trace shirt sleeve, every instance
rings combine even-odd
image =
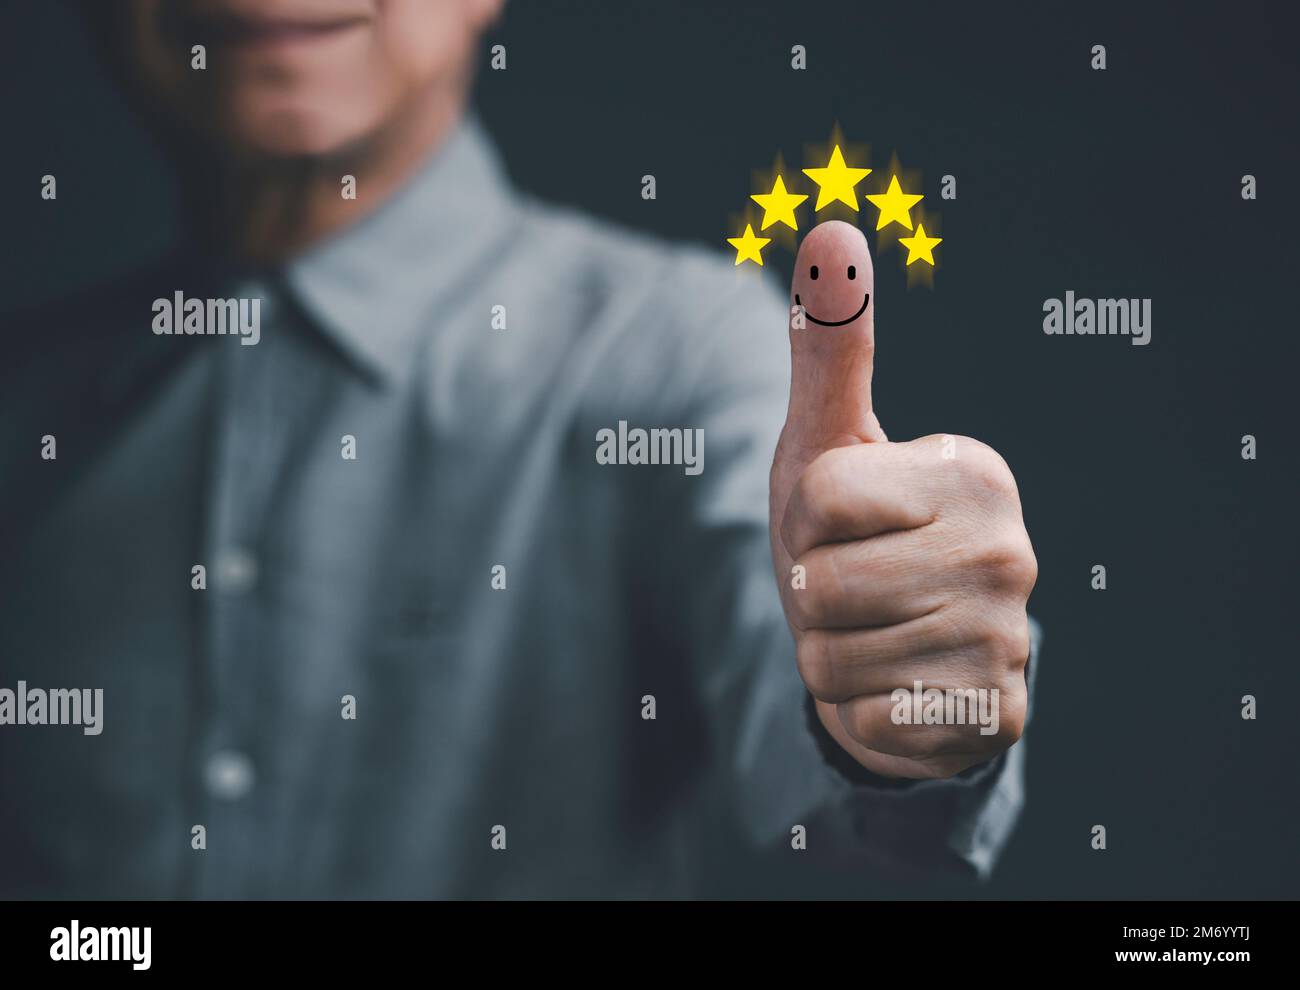
[[[769,282],[734,282],[716,304],[691,322],[697,334],[688,345],[678,392],[684,403],[671,414],[704,431],[705,469],[693,479],[669,475],[655,494],[661,532],[682,531],[681,541],[657,554],[668,570],[676,621],[684,621],[680,643],[690,655],[694,684],[703,704],[718,786],[737,825],[755,847],[789,844],[802,826],[809,851],[877,869],[988,875],[1013,828],[1024,801],[1024,740],[993,760],[949,779],[901,782],[875,777],[839,750],[807,708],[810,697],[797,672],[794,646],[776,588],[767,524],[769,471],[788,400],[789,365],[785,302]],[[1029,676],[1036,670],[1039,633],[1034,623]]]

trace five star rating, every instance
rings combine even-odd
[[[911,232],[911,236],[899,237],[899,243],[908,249],[907,266],[919,261],[935,266],[934,249],[943,239],[927,235],[923,224],[914,225],[910,210],[924,198],[922,194],[906,192],[902,187],[898,175],[893,174],[883,192],[863,194],[862,198],[877,208],[878,214],[875,228],[878,232],[894,222]],[[801,169],[818,188],[813,210],[818,212],[835,203],[843,204],[856,212],[860,209],[857,185],[873,173],[871,168],[849,166],[839,145],[835,144],[825,166]],[[788,191],[783,175],[777,174],[769,192],[752,194],[751,198],[763,211],[759,232],[779,224],[797,232],[796,208],[809,199],[809,195]],[[762,250],[773,238],[756,235],[752,224],[747,223],[741,236],[727,238],[727,242],[736,250],[736,266],[748,261],[763,266]]]
[[[737,250],[736,265],[750,259],[762,267],[761,249],[770,242],[771,238],[760,238],[755,235],[751,224],[747,224],[743,236],[736,238],[729,238],[728,242]]]
[[[910,215],[910,208],[918,203],[923,197],[919,194],[913,195],[905,194],[901,189],[897,176],[892,178],[885,194],[869,195],[865,198],[880,210],[875,230],[880,230],[892,222],[896,222],[910,230],[914,228]]]
[[[933,248],[941,242],[943,238],[931,237],[926,236],[924,225],[919,224],[915,235],[911,237],[899,237],[899,243],[908,248],[908,255],[906,263],[909,267],[916,260],[922,260],[934,266]]]
[[[777,175],[771,192],[767,194],[755,194],[750,197],[765,210],[760,229],[764,230],[776,223],[782,223],[794,230],[798,230],[794,210],[809,196],[787,193],[782,176]]]
[[[804,169],[803,172],[819,186],[819,192],[815,208],[817,212],[834,202],[842,202],[857,212],[858,206],[855,190],[855,186],[872,171],[868,168],[850,168],[846,166],[839,146],[835,145],[827,166],[823,168]]]

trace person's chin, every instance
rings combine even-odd
[[[228,115],[220,139],[247,155],[272,157],[325,156],[341,151],[361,138],[368,130],[366,121],[341,114],[337,108],[283,105],[278,107],[245,110],[235,107]]]

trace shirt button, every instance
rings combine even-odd
[[[215,575],[219,590],[235,593],[251,590],[256,584],[258,573],[257,559],[248,550],[238,547],[231,547],[220,552],[217,559]]]
[[[210,756],[204,771],[204,781],[209,793],[215,797],[227,800],[236,800],[246,795],[252,788],[254,781],[254,772],[251,760],[245,753],[231,750],[222,750]]]

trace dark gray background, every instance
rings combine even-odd
[[[885,169],[892,152],[923,175],[927,209],[941,213],[944,241],[935,289],[907,288],[896,248],[877,259],[877,410],[892,438],[956,431],[993,443],[1016,470],[1042,573],[1030,607],[1047,629],[1031,734],[1028,811],[986,895],[1022,897],[1295,897],[1300,891],[1296,635],[1297,497],[1296,335],[1297,73],[1294,23],[1263,5],[1089,4],[1085,7],[851,3],[561,2],[513,3],[493,39],[508,45],[508,71],[482,73],[478,102],[519,186],[640,228],[717,245],[778,150],[796,175],[808,143],[825,142],[835,121]],[[27,0],[9,4],[0,37],[0,107],[8,134],[0,161],[4,208],[0,301],[6,309],[112,276],[159,253],[172,233],[174,197],[162,163],[102,78],[70,7]],[[1153,342],[1136,348],[1125,338],[1045,337],[1041,303],[1070,289],[1082,296],[1152,297]],[[883,888],[788,857],[724,878],[737,893],[859,896],[970,893],[944,884]],[[38,181],[46,171],[58,175],[58,201],[41,202]],[[939,176],[958,176],[958,200],[938,200]],[[1241,201],[1241,174],[1258,176],[1259,200]],[[1107,565],[1109,590],[1089,589],[1092,564]],[[790,70],[790,46],[808,47],[808,71]],[[1240,459],[1242,434],[1258,436],[1259,460]],[[1107,45],[1109,69],[1089,69],[1092,44]],[[658,200],[640,199],[642,174],[658,176]],[[1240,719],[1240,697],[1259,698],[1259,720]],[[1108,827],[1108,851],[1090,850],[1092,825]],[[789,252],[768,251],[788,276]]]

